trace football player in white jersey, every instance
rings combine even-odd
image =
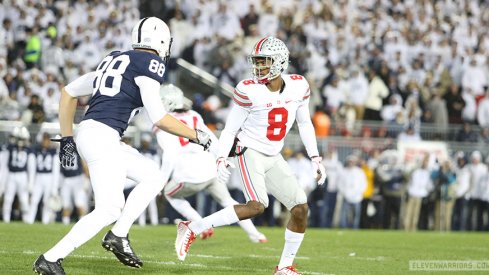
[[[225,183],[217,180],[216,166],[215,159],[217,152],[217,142],[210,148],[210,152],[204,151],[201,147],[191,143],[184,139],[170,134],[163,131],[157,130],[156,135],[158,143],[163,150],[163,155],[162,170],[165,175],[165,179],[170,181],[165,187],[164,192],[165,196],[172,207],[187,219],[191,221],[196,221],[202,219],[200,215],[190,204],[185,198],[193,195],[200,191],[205,190],[223,207],[239,204],[231,196]],[[205,125],[203,119],[197,112],[190,110],[191,106],[191,101],[184,97],[183,92],[177,87],[171,84],[162,86],[160,93],[167,111],[180,120],[191,127],[197,129],[201,129],[210,135],[212,139],[218,140],[210,129]],[[263,243],[267,241],[266,237],[256,229],[250,219],[237,222],[248,235],[249,239],[253,242],[258,243]],[[213,235],[213,228],[210,228],[200,234],[201,239],[205,239]]]
[[[226,179],[230,172],[227,167],[238,166],[243,184],[243,189],[248,203],[227,207],[198,221],[184,221],[179,224],[175,246],[178,258],[184,261],[190,245],[197,235],[211,227],[220,226],[251,218],[263,213],[268,204],[267,191],[288,208],[291,215],[285,234],[285,244],[279,264],[275,269],[275,274],[301,274],[293,267],[293,261],[303,239],[307,224],[308,211],[307,198],[288,165],[280,153],[283,147],[285,137],[295,121],[297,122],[301,138],[314,167],[314,176],[318,184],[323,184],[326,177],[325,170],[321,163],[314,130],[309,110],[310,87],[302,75],[284,74],[289,62],[289,51],[282,41],[273,37],[266,37],[256,43],[248,59],[251,64],[254,78],[241,81],[236,87],[234,93],[234,106],[229,113],[225,127],[220,136],[217,162],[219,179]],[[228,156],[234,156],[231,162]]]
[[[94,194],[95,209],[77,222],[68,234],[47,252],[38,257],[33,266],[35,272],[43,274],[66,274],[61,264],[62,259],[94,236],[107,225],[116,222],[110,231],[103,237],[102,246],[106,249],[112,251],[122,264],[138,268],[142,267],[142,262],[133,251],[128,238],[128,232],[132,224],[153,199],[164,187],[163,176],[157,164],[120,140],[123,135],[132,117],[142,108],[146,109],[153,124],[157,127],[201,145],[206,149],[210,146],[210,137],[206,133],[190,128],[166,112],[159,96],[159,92],[169,55],[172,38],[167,24],[155,17],[148,17],[140,20],[134,27],[132,33],[132,50],[122,52],[114,51],[104,58],[95,71],[84,75],[72,82],[63,89],[60,101],[59,114],[61,134],[60,154],[61,166],[72,167],[80,156],[86,161]],[[73,138],[73,121],[78,97],[92,94],[87,111],[77,130]],[[122,191],[127,177],[138,182],[126,201]]]

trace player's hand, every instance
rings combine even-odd
[[[231,162],[227,160],[227,159],[223,157],[219,157],[216,161],[217,166],[217,170],[218,174],[217,179],[219,183],[227,183],[231,174],[231,173],[228,169],[228,167],[233,168],[235,168],[235,165]]]
[[[64,168],[68,168],[73,167],[78,164],[77,163],[79,156],[76,147],[76,145],[72,136],[66,136],[66,137],[51,139],[51,141],[58,142],[60,142],[60,150],[59,155],[61,166]]]
[[[210,135],[198,129],[196,129],[196,133],[197,139],[195,140],[190,140],[190,142],[198,144],[202,146],[203,146],[204,150],[208,150],[212,142]]]
[[[321,164],[322,158],[318,156],[316,156],[311,158],[312,163],[314,168],[314,175],[318,185],[320,185],[324,184],[325,181],[327,176],[326,174],[325,167]]]

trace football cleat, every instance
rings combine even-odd
[[[117,258],[120,262],[127,266],[138,268],[140,268],[143,266],[143,262],[136,256],[131,247],[128,237],[119,237],[113,234],[112,231],[109,231],[102,240],[102,245],[107,251],[111,251]]]
[[[44,255],[40,255],[34,263],[33,266],[33,271],[38,274],[49,275],[64,275],[66,274],[62,266],[61,267],[61,263],[63,259],[59,259],[55,262],[51,262],[47,261],[44,257]]]
[[[183,221],[178,224],[177,229],[177,236],[175,244],[175,248],[177,255],[177,256],[180,261],[184,261],[185,259],[191,244],[196,238],[196,237],[195,233],[187,226],[191,223],[188,221]]]
[[[279,269],[277,265],[275,271],[274,275],[301,275],[301,273],[300,272],[296,270],[295,265],[293,266],[289,266]]]
[[[268,241],[265,235],[261,233],[256,234],[258,235],[250,235],[249,238],[251,242],[256,243],[267,243]]]
[[[200,238],[203,240],[205,240],[213,236],[214,232],[214,229],[213,228],[209,228],[211,229],[206,230],[200,234]]]

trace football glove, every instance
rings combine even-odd
[[[223,157],[219,157],[216,161],[217,167],[217,179],[219,183],[223,183],[226,184],[230,177],[231,173],[228,169],[228,167],[233,168],[235,168],[235,165],[231,162],[227,160],[227,159]]]
[[[318,156],[315,156],[311,158],[311,159],[314,169],[314,176],[316,180],[318,185],[320,185],[324,184],[327,175],[326,174],[325,167],[321,164],[322,158]]]
[[[190,140],[190,142],[198,144],[202,146],[206,152],[210,146],[212,142],[210,135],[198,129],[196,129],[196,136],[197,136],[196,140]]]
[[[61,165],[64,168],[72,168],[76,166],[78,161],[79,156],[77,151],[75,142],[72,136],[66,136],[66,137],[51,139],[51,141],[58,142],[60,142],[60,148],[59,157]]]

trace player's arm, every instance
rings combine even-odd
[[[301,104],[297,110],[296,119],[298,126],[301,139],[305,147],[309,157],[320,156],[317,148],[317,144],[314,127],[311,118],[309,110],[308,104]]]
[[[326,178],[326,174],[325,169],[321,162],[323,160],[319,155],[315,133],[314,127],[312,123],[311,116],[309,110],[309,103],[310,91],[309,86],[301,101],[296,114],[296,119],[298,126],[301,139],[312,162],[315,169],[315,177],[318,185],[322,185]]]
[[[92,94],[93,90],[93,81],[95,78],[95,72],[90,72],[78,78],[72,82],[62,89],[60,102],[59,107],[59,120],[61,133],[62,137],[73,136],[73,122],[75,114],[78,99],[76,98],[79,97],[84,96]]]
[[[167,113],[164,107],[158,92],[160,89],[160,82],[146,76],[139,76],[134,79],[136,83],[139,87],[142,100],[144,105],[153,124],[160,129],[175,135],[190,139],[194,142],[199,143],[196,130],[189,127],[177,119]]]
[[[246,120],[249,114],[249,110],[245,108],[238,106],[233,106],[229,114],[224,128],[221,133],[219,140],[218,158],[222,157],[227,158],[233,145],[235,137],[243,124]]]
[[[212,154],[217,158],[218,154],[218,139],[216,136],[205,124],[202,117],[198,113],[194,112],[194,114],[197,118],[197,126],[196,124],[197,129],[199,129],[203,131],[209,135],[212,142],[212,143],[209,149],[209,152]]]

